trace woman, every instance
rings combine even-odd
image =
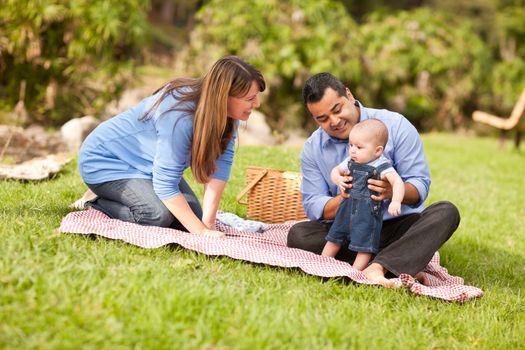
[[[259,107],[259,93],[265,90],[265,81],[258,70],[238,57],[228,56],[217,61],[202,79],[179,78],[172,81],[130,109],[99,125],[84,141],[79,154],[79,171],[85,183],[98,198],[91,202],[91,206],[114,218],[145,225],[151,225],[181,229],[192,233],[221,237],[222,233],[214,230],[216,214],[222,193],[229,178],[233,157],[235,140],[239,121],[248,119],[252,110]],[[204,196],[202,209],[195,195],[181,175],[189,165],[196,182],[204,183]]]

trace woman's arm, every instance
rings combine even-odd
[[[208,228],[194,213],[189,206],[186,200],[182,194],[179,194],[174,197],[162,201],[170,211],[190,233],[211,236],[220,237],[224,235],[224,233]]]
[[[204,188],[203,207],[203,222],[209,229],[214,229],[215,225],[216,214],[218,209],[220,200],[223,192],[226,185],[226,181],[218,179],[210,178],[207,184],[206,183]]]

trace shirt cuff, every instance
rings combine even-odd
[[[416,179],[410,179],[405,182],[409,183],[415,187],[419,194],[419,199],[421,199],[417,203],[412,205],[408,205],[409,207],[413,207],[414,208],[419,206],[424,203],[428,195],[428,189],[426,185],[422,182]]]
[[[327,196],[324,196],[316,198],[315,202],[312,203],[307,211],[307,216],[312,220],[319,220],[323,218],[324,208],[329,200],[330,200],[334,197]]]

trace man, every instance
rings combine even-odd
[[[404,181],[405,193],[400,217],[392,218],[385,209],[379,252],[363,272],[368,278],[388,287],[393,287],[393,282],[384,276],[388,272],[396,276],[402,273],[406,273],[421,279],[420,271],[428,264],[434,254],[450,237],[459,225],[460,217],[457,209],[451,202],[437,202],[425,209],[424,202],[428,195],[431,180],[427,162],[419,135],[414,126],[403,116],[394,112],[363,107],[340,81],[329,73],[321,73],[310,78],[305,84],[303,91],[303,102],[319,127],[306,141],[301,156],[301,171],[303,178],[301,188],[304,209],[311,221],[298,223],[291,228],[288,237],[288,246],[302,249],[320,254],[326,242],[325,237],[330,228],[338,207],[346,194],[338,192],[337,186],[330,181],[330,171],[348,155],[348,137],[351,129],[358,122],[371,118],[380,119],[387,127],[390,136],[383,155],[391,160],[394,167]],[[392,188],[387,181],[369,179],[369,188],[379,194],[371,199],[382,201],[385,208],[392,196]],[[336,257],[352,263],[356,254],[343,247]],[[351,188],[351,177],[347,176],[348,188]]]

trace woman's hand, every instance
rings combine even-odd
[[[215,216],[213,219],[209,219],[207,220],[203,218],[203,222],[206,227],[213,230],[216,228],[215,225]]]
[[[224,237],[225,235],[225,233],[211,229],[207,228],[204,228],[201,232],[200,234],[204,236],[215,237]]]

